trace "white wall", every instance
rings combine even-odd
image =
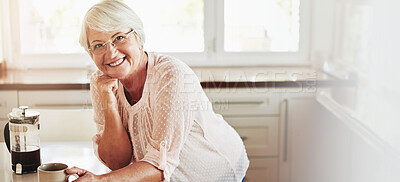
[[[376,145],[372,142],[360,134],[359,128],[352,128],[344,121],[338,118],[314,100],[308,99],[294,99],[289,101],[290,125],[290,146],[289,150],[290,172],[290,182],[396,182],[400,181],[400,160]]]
[[[289,107],[291,121],[290,132],[291,145],[289,157],[290,165],[290,182],[395,182],[400,181],[400,125],[398,114],[400,110],[400,59],[400,22],[398,18],[400,14],[400,1],[390,0],[312,0],[312,24],[310,56],[314,67],[323,68],[325,62],[329,63],[332,73],[343,78],[355,74],[359,84],[347,94],[339,94],[344,101],[335,100],[339,107],[339,112],[350,111],[345,118],[339,118],[324,106],[312,100],[291,100]],[[305,106],[315,105],[313,109]],[[344,105],[339,105],[347,102],[352,104]],[[336,66],[341,69],[332,68]]]
[[[348,78],[358,80],[353,95],[341,95],[350,100],[351,105],[346,105],[352,112],[354,117],[380,137],[394,147],[398,151],[400,151],[400,133],[397,129],[400,125],[398,121],[398,112],[400,108],[400,73],[398,70],[400,67],[400,22],[395,18],[400,16],[400,1],[388,0],[327,0],[323,2],[313,0],[313,26],[312,53],[318,66],[322,66],[323,61],[327,62],[331,66],[323,68],[332,74],[344,78]],[[325,52],[326,50],[327,54],[321,54]]]

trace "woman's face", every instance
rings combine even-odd
[[[129,75],[129,73],[133,72],[138,69],[139,62],[141,61],[143,51],[139,42],[134,34],[128,37],[124,43],[120,45],[111,45],[111,41],[118,39],[123,36],[128,35],[126,34],[132,30],[127,28],[119,31],[113,32],[101,32],[89,29],[88,32],[88,37],[89,45],[92,51],[92,58],[99,70],[111,77],[118,79],[122,79]],[[93,49],[96,45],[98,47],[101,45],[106,42],[105,50],[95,54],[93,53]]]

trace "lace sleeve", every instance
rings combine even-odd
[[[94,121],[96,125],[97,130],[97,134],[92,138],[94,151],[95,155],[99,158],[100,162],[101,160],[98,154],[98,143],[101,136],[104,130],[104,122],[105,124],[104,118],[104,114],[102,111],[102,106],[99,99],[99,93],[95,83],[96,82],[98,77],[102,74],[100,71],[96,71],[98,72],[93,73],[90,79],[90,90],[92,102],[92,106],[94,111]]]
[[[142,161],[146,161],[157,167],[164,172],[164,180],[169,181],[172,172],[179,164],[179,154],[192,126],[190,106],[193,92],[185,88],[185,85],[193,84],[193,80],[187,79],[188,77],[192,77],[195,73],[186,71],[180,67],[175,65],[171,66],[164,66],[154,75],[157,80],[152,89],[150,99],[152,116],[153,120],[150,141],[146,148],[147,152]]]

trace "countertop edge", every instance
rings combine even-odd
[[[231,81],[233,82],[217,81],[211,81],[201,82],[201,86],[204,88],[266,88],[288,88],[311,87],[347,87],[354,86],[357,82],[349,80],[347,81],[342,81],[334,80],[336,81],[328,80],[330,81],[324,80],[325,81],[317,80],[307,80],[305,81],[266,81],[248,82],[250,81],[243,82],[239,82]],[[0,90],[90,90],[90,83],[73,83],[69,84],[57,83],[52,84],[0,84]]]
[[[60,84],[56,83],[58,84],[0,84],[0,91],[3,90],[86,90],[90,89],[90,85],[89,83],[79,84]]]

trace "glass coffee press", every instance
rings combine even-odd
[[[12,168],[16,174],[20,174],[32,172],[36,172],[37,168],[41,165],[40,148],[40,144],[39,131],[40,127],[39,120],[39,112],[28,110],[28,106],[21,106],[18,108],[14,108],[12,112],[8,114],[9,121],[6,125],[4,129],[4,136],[6,144],[8,149],[11,153],[11,158]]]

